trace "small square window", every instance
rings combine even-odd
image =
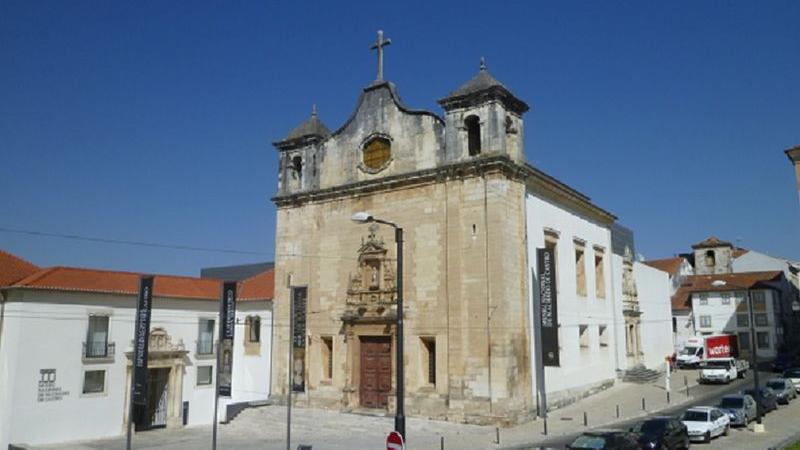
[[[768,319],[767,314],[763,313],[759,313],[755,314],[755,325],[758,326],[768,326]]]
[[[757,344],[759,349],[769,349],[770,347],[770,342],[769,333],[765,332],[758,332],[756,333],[757,339]]]
[[[721,294],[721,303],[724,305],[730,305],[731,303],[731,297],[729,293],[725,293]]]
[[[707,305],[708,303],[708,298],[707,294],[700,294],[699,297],[699,304],[702,305]]]
[[[746,351],[750,351],[751,345],[750,337],[750,333],[748,332],[739,332],[738,335],[738,343],[741,350]]]
[[[707,328],[712,326],[711,321],[711,316],[709,315],[701,315],[700,318],[700,326],[704,328]]]
[[[745,313],[745,314],[740,313],[736,315],[737,321],[737,326],[740,327],[749,327],[749,315]]]
[[[83,393],[86,394],[101,393],[105,391],[105,370],[89,370],[84,373]]]
[[[206,385],[210,385],[212,382],[212,378],[213,366],[197,366],[197,385],[199,386]]]

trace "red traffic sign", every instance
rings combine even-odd
[[[387,450],[405,450],[403,438],[401,434],[396,431],[392,431],[388,436],[386,442]]]

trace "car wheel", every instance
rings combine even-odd
[[[707,431],[704,437],[704,442],[709,443],[710,443],[712,438],[711,436],[711,432],[709,431]]]
[[[726,425],[722,434],[724,436],[728,436],[729,432],[729,425]]]

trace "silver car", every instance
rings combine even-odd
[[[774,378],[766,382],[766,387],[774,391],[777,398],[778,403],[783,404],[787,404],[792,400],[796,398],[797,394],[793,384],[790,380],[783,378]]]
[[[722,397],[718,407],[727,414],[730,419],[732,426],[746,426],[751,421],[755,419],[757,414],[756,410],[757,406],[755,400],[749,395],[727,395]]]

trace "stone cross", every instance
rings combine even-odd
[[[383,47],[387,46],[391,44],[391,40],[387,38],[384,41],[383,32],[384,31],[380,30],[377,33],[377,39],[375,43],[369,48],[372,50],[377,50],[378,57],[377,70],[377,77],[376,81],[383,81]]]

